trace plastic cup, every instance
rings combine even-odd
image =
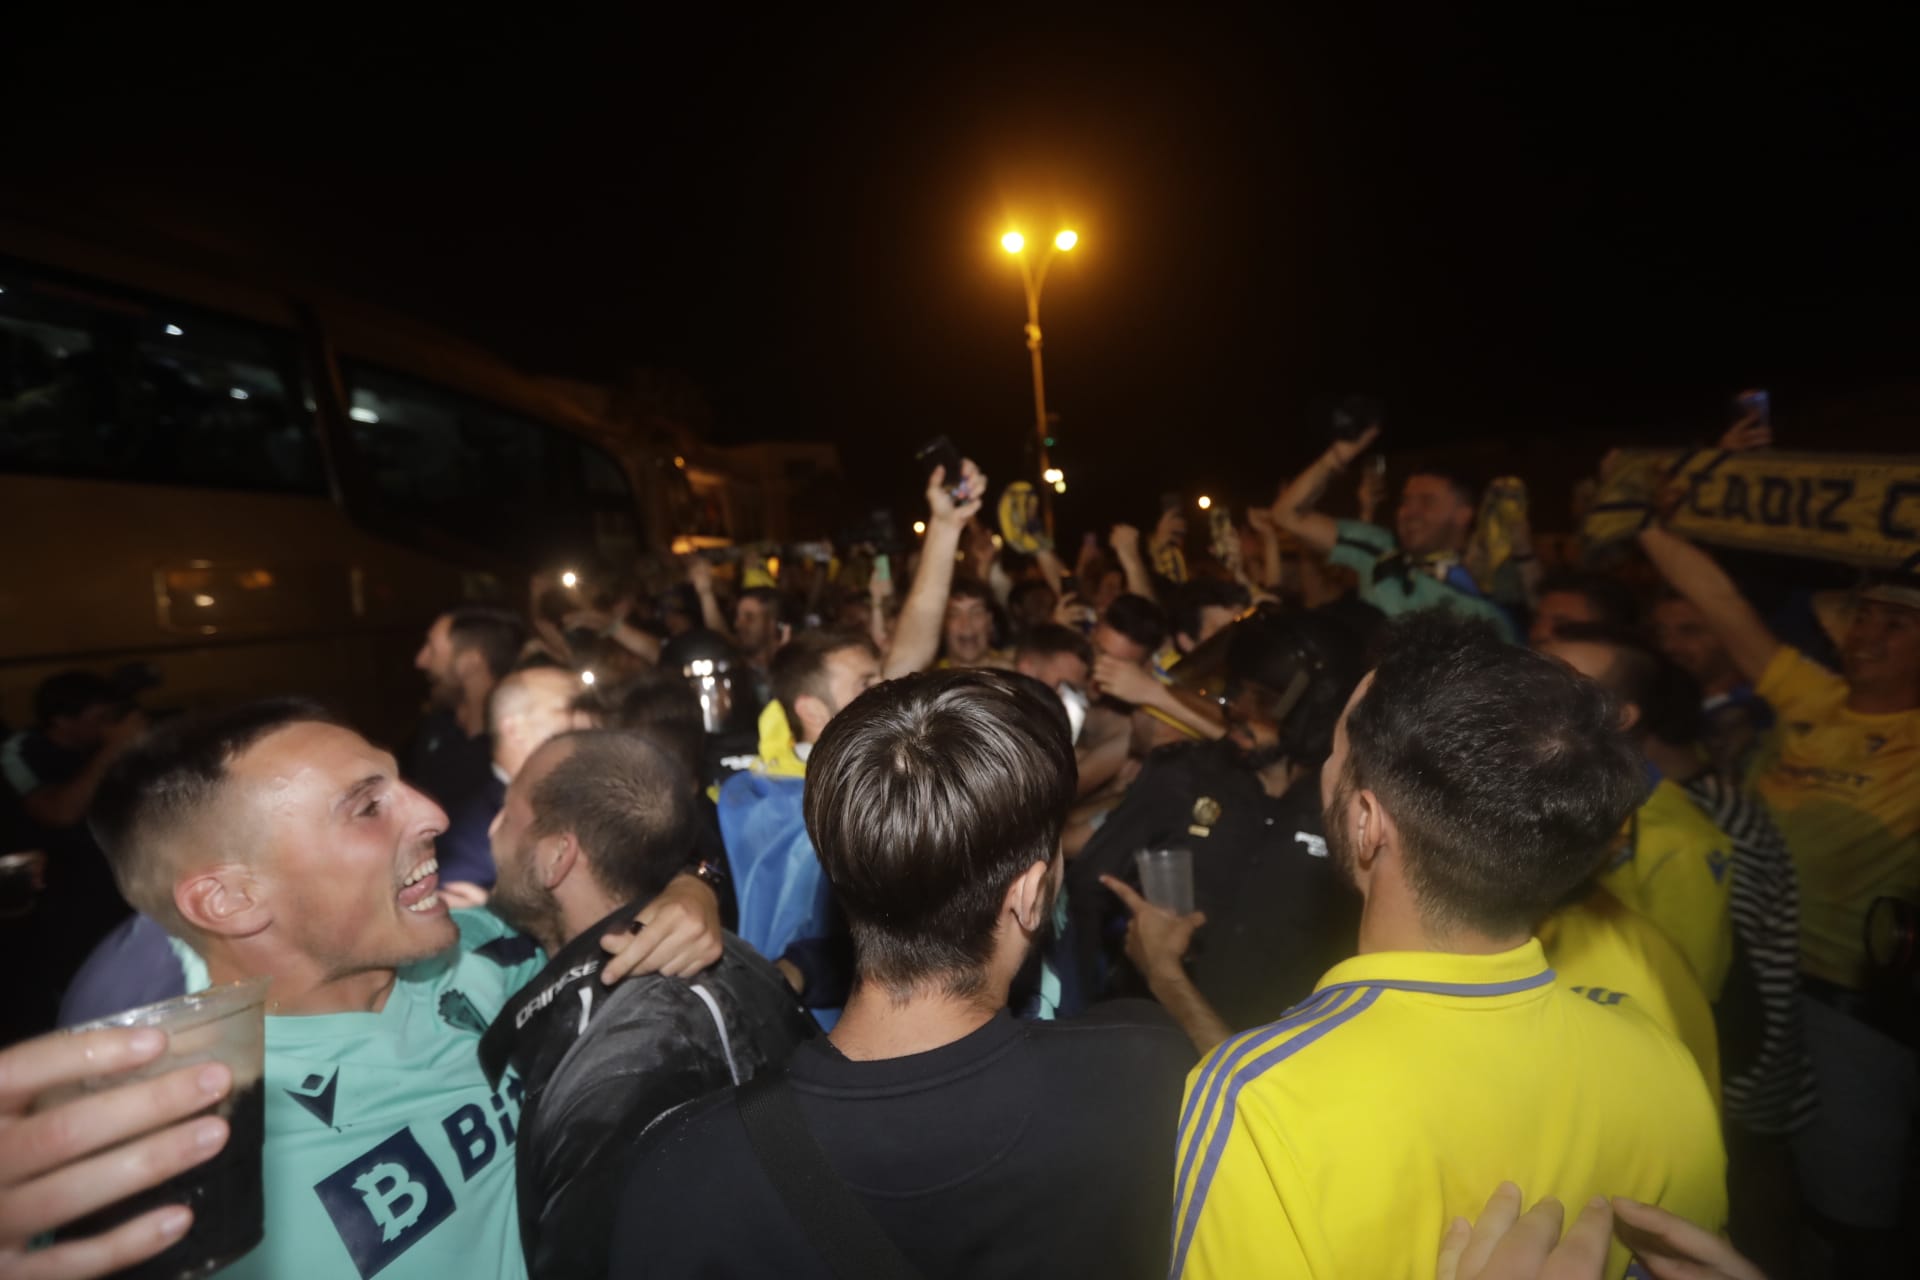
[[[231,1131],[225,1147],[208,1161],[67,1226],[59,1234],[65,1239],[96,1235],[162,1205],[184,1204],[194,1212],[190,1231],[169,1249],[118,1275],[139,1280],[186,1280],[206,1276],[239,1259],[261,1241],[263,1230],[261,1161],[264,1132],[264,999],[270,980],[261,976],[109,1016],[71,1029],[73,1034],[104,1028],[158,1028],[169,1033],[168,1049],[159,1059],[135,1070],[92,1079],[40,1096],[35,1109],[44,1109],[83,1095],[158,1076],[182,1067],[213,1061],[225,1063],[233,1073],[233,1086],[225,1098],[204,1112],[227,1120]]]
[[[1140,850],[1136,855],[1136,864],[1144,896],[1154,904],[1180,915],[1191,914],[1195,908],[1192,857],[1192,849],[1182,846]]]

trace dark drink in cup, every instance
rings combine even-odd
[[[208,1275],[236,1261],[261,1242],[263,1233],[262,1154],[264,1135],[264,1094],[262,1082],[264,1038],[263,1003],[268,980],[255,978],[134,1010],[71,1029],[76,1033],[103,1027],[156,1027],[169,1033],[168,1049],[158,1060],[136,1071],[89,1081],[80,1087],[43,1096],[36,1104],[40,1109],[64,1102],[77,1095],[167,1073],[198,1062],[221,1061],[232,1070],[234,1083],[227,1096],[207,1112],[227,1120],[231,1131],[224,1147],[210,1159],[153,1188],[124,1199],[62,1229],[62,1239],[97,1235],[152,1209],[178,1204],[191,1208],[194,1217],[186,1236],[160,1254],[118,1274],[138,1280],[187,1280]]]
[[[261,1241],[263,1233],[261,1155],[264,1132],[264,1094],[259,1079],[236,1089],[211,1112],[227,1120],[231,1131],[226,1146],[211,1159],[159,1185],[73,1223],[59,1233],[62,1238],[80,1238],[104,1233],[143,1213],[169,1205],[185,1205],[195,1215],[188,1233],[172,1246],[144,1262],[115,1274],[134,1280],[184,1280],[210,1274],[242,1257]]]

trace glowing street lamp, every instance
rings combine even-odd
[[[1043,479],[1056,494],[1065,494],[1064,475],[1050,465],[1048,447],[1048,429],[1045,405],[1039,304],[1047,269],[1055,253],[1071,251],[1078,244],[1078,233],[1071,229],[1062,229],[1055,234],[1037,266],[1025,255],[1026,239],[1020,231],[1008,231],[999,240],[1003,249],[1020,260],[1029,318],[1026,326],[1027,344],[1030,352],[1034,391],[1038,459]],[[1049,535],[1053,534],[1054,524],[1050,497],[1043,489],[1041,493],[1044,522]]]
[[[1205,511],[1211,508],[1212,501],[1209,496],[1202,495],[1197,500],[1197,505],[1200,510]]]

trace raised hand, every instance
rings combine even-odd
[[[1739,453],[1772,446],[1773,440],[1770,423],[1764,422],[1756,409],[1741,417],[1724,433],[1719,442],[1721,450]]]
[[[1162,686],[1153,674],[1138,665],[1103,654],[1097,656],[1091,675],[1092,690],[1098,694],[1112,697],[1136,706],[1151,702]]]
[[[714,579],[713,566],[704,556],[696,554],[689,557],[686,566],[687,581],[699,596],[705,597],[712,595]]]
[[[1381,428],[1377,425],[1368,428],[1353,440],[1335,440],[1328,450],[1326,454],[1337,467],[1344,468],[1375,442],[1379,436]]]
[[[926,493],[932,522],[952,525],[958,528],[977,515],[982,508],[989,478],[969,459],[963,459],[960,483],[949,492],[945,467],[936,467],[930,476]]]

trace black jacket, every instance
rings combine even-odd
[[[1353,954],[1357,938],[1360,898],[1329,859],[1323,837],[1318,773],[1308,773],[1279,797],[1270,797],[1231,741],[1169,746],[1153,752],[1123,800],[1068,868],[1068,887],[1081,965],[1093,997],[1145,993],[1145,985],[1122,954],[1127,911],[1097,880],[1104,873],[1139,886],[1133,855],[1143,848],[1180,843],[1193,849],[1195,904],[1209,919],[1196,935],[1188,966],[1194,984],[1232,1028],[1245,1029],[1274,1020],[1307,995],[1327,968]]]
[[[525,1091],[515,1154],[521,1237],[530,1274],[536,1278],[604,1276],[615,1207],[627,1154],[637,1138],[665,1112],[720,1088],[746,1081],[768,1064],[780,1064],[816,1029],[777,970],[737,937],[726,934],[723,959],[690,980],[642,975],[610,988],[598,980],[603,954],[598,939],[633,917],[641,904],[625,906],[569,943],[501,1012],[481,1042],[482,1065],[496,1082],[510,1062],[520,1075]]]

